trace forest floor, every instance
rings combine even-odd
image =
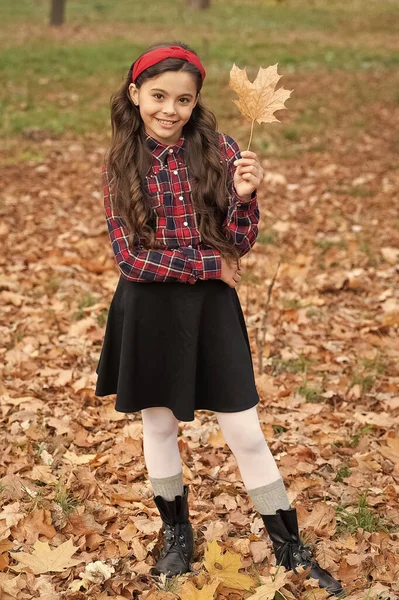
[[[159,547],[160,519],[154,504],[143,457],[141,416],[116,413],[113,397],[94,397],[97,366],[109,307],[119,276],[112,254],[102,205],[101,166],[110,135],[95,122],[80,132],[36,116],[31,98],[25,100],[24,121],[13,120],[11,109],[5,107],[7,134],[1,141],[2,178],[0,234],[5,250],[0,259],[1,347],[0,418],[0,598],[5,599],[79,600],[115,598],[228,600],[277,598],[323,599],[327,595],[302,576],[276,570],[270,544],[244,488],[237,465],[210,411],[197,411],[195,421],[179,423],[179,442],[196,540],[193,568],[196,572],[170,582],[154,581],[148,574]],[[378,600],[399,598],[399,208],[397,58],[385,16],[386,31],[365,15],[366,26],[353,32],[345,46],[337,30],[284,31],[285,45],[328,42],[338,54],[340,46],[354,47],[355,65],[345,68],[287,63],[279,68],[285,89],[295,89],[286,110],[277,114],[282,124],[256,126],[253,148],[262,160],[266,177],[259,189],[261,220],[258,241],[243,262],[245,274],[238,288],[251,342],[262,427],[298,513],[301,529],[321,564],[341,580],[350,600]],[[233,56],[210,57],[209,107],[218,115],[219,130],[231,135],[245,148],[250,126],[237,112],[227,85]],[[62,92],[62,78],[52,98],[50,89],[37,96],[57,116],[73,94],[86,98],[84,88]],[[36,39],[61,47],[66,33],[52,33],[33,21],[17,31],[36,30]],[[82,43],[82,27],[71,24],[67,43]],[[87,24],[83,41],[92,47],[97,25]],[[365,49],[378,52],[367,66],[356,62]],[[15,89],[19,64],[6,77],[9,92]],[[264,67],[279,61],[278,50],[274,60],[255,58],[250,64]],[[102,81],[101,103],[105,105],[112,89]],[[27,52],[28,36],[13,41]],[[224,82],[217,87],[217,69],[224,68]],[[2,34],[11,44],[12,24]],[[242,68],[246,60],[233,59]],[[226,107],[216,104],[222,96]]]

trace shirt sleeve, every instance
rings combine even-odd
[[[128,230],[122,218],[114,214],[106,164],[104,164],[102,172],[104,195],[104,205],[108,230],[116,263],[122,276],[126,279],[137,282],[167,282],[175,281],[193,284],[199,279],[219,279],[221,275],[221,253],[216,250],[201,250],[190,248],[150,250],[144,249],[139,244],[130,249],[128,241]]]
[[[229,204],[226,218],[223,224],[223,229],[234,243],[239,252],[240,256],[247,254],[253,246],[256,240],[258,233],[258,225],[260,217],[257,195],[257,190],[254,190],[249,201],[240,197],[237,193],[234,187],[234,175],[236,168],[233,162],[241,157],[240,149],[234,139],[227,135],[223,135],[224,152],[226,157],[228,173],[227,182],[229,193]]]

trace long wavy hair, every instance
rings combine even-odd
[[[110,100],[112,133],[111,142],[105,157],[108,172],[111,195],[115,214],[122,218],[129,232],[129,246],[133,246],[137,238],[146,249],[165,247],[155,236],[154,223],[154,213],[144,186],[145,177],[149,174],[152,164],[152,154],[145,142],[146,133],[139,109],[133,102],[129,93],[129,86],[132,81],[133,63],[120,89],[113,94]],[[227,213],[229,192],[227,186],[227,169],[226,160],[222,160],[216,119],[213,113],[203,106],[200,95],[198,101],[192,112],[190,119],[183,128],[186,147],[185,155],[192,185],[192,203],[196,213],[201,240],[206,246],[220,251],[222,255],[237,260],[239,256],[231,237],[222,231],[222,225]],[[194,64],[177,58],[168,58],[148,68],[140,74],[135,83],[137,89],[147,80],[168,71],[184,71],[192,74],[196,82],[198,95],[202,87],[201,73]],[[178,45],[187,50],[193,51],[188,45],[178,42],[163,42],[149,47],[141,56],[153,49]]]

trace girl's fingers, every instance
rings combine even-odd
[[[241,165],[237,167],[237,170],[238,174],[249,172],[258,173],[262,175],[263,175],[263,169],[258,165]]]
[[[243,166],[237,168],[237,172],[240,176],[242,174],[252,172],[250,173],[256,174],[263,175],[263,170],[258,168],[254,166]]]
[[[244,174],[240,175],[242,179],[248,180],[249,179],[253,179],[260,182],[262,179],[262,177],[252,173],[242,173]]]
[[[239,159],[234,162],[234,165],[258,165],[260,168],[260,164],[258,160],[254,159]]]
[[[247,158],[257,158],[257,157],[256,153],[248,150],[246,151],[244,151],[240,152],[241,156]]]

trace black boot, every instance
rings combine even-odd
[[[318,580],[320,588],[326,588],[329,595],[338,597],[343,594],[343,589],[340,582],[333,578],[331,574],[320,566],[313,557],[311,550],[308,546],[303,545],[300,539],[298,525],[297,516],[295,508],[287,510],[279,509],[275,515],[261,515],[263,521],[266,529],[272,541],[277,563],[282,565],[287,569],[293,570],[296,574],[296,567],[301,566],[305,569],[311,567],[308,578],[312,577]]]
[[[168,501],[158,495],[153,499],[160,513],[163,523],[162,529],[164,536],[164,547],[156,564],[150,571],[152,575],[159,575],[164,572],[167,577],[172,577],[181,573],[187,573],[190,569],[190,562],[193,552],[193,532],[191,524],[189,520],[188,501],[188,486],[184,485],[183,496],[176,496],[174,501]]]

